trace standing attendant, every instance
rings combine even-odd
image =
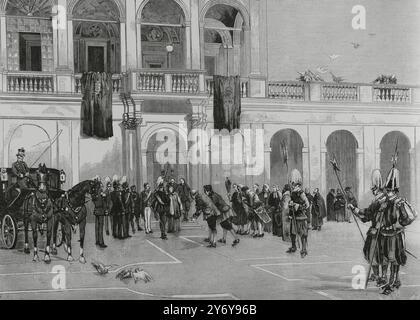
[[[348,203],[348,204],[352,204],[354,207],[358,207],[358,202],[352,191],[352,188],[350,187],[346,187],[345,192]],[[351,217],[352,213],[350,209],[347,206],[346,211],[346,221],[350,223],[351,223]]]
[[[122,238],[125,239],[130,238],[129,230],[131,213],[131,196],[128,182],[126,181],[126,177],[122,177],[122,200],[123,206],[122,223],[122,227],[123,233]]]
[[[337,222],[345,222],[346,210],[346,201],[344,196],[341,190],[339,189],[337,189],[337,193],[334,205],[334,207],[336,219]]]
[[[107,205],[107,201],[105,192],[103,192],[100,187],[97,191],[97,193],[92,195],[92,200],[94,204],[95,226],[95,235],[96,245],[103,249],[107,247],[104,242],[103,232],[104,230],[104,223],[106,215]],[[102,185],[99,178],[96,178],[98,184]]]
[[[140,219],[144,220],[144,217],[143,212],[141,208],[141,201],[139,193],[137,192],[137,188],[134,184],[130,189],[131,193],[130,197],[131,203],[130,202],[131,214],[130,220],[131,224],[133,233],[135,233],[134,219],[137,226],[137,231],[143,231],[143,230],[140,225]]]
[[[318,188],[314,190],[314,193],[312,207],[311,212],[312,210],[312,224],[313,230],[321,231],[322,226],[323,224],[323,220],[326,216],[326,211],[325,202],[321,194],[320,193]]]
[[[164,240],[168,240],[166,233],[167,216],[169,211],[169,198],[165,190],[163,181],[158,181],[158,187],[156,191],[154,192],[153,207],[154,211],[155,211],[159,218],[160,229],[161,233],[161,239]]]
[[[183,210],[183,206],[181,200],[179,196],[175,191],[175,190],[173,186],[169,186],[168,190],[169,204],[168,228],[168,233],[177,233],[181,230],[180,219],[182,215]]]
[[[336,196],[335,191],[334,189],[331,189],[328,194],[327,197],[327,221],[336,221],[335,211],[334,206]]]
[[[183,216],[183,221],[188,223],[189,219],[189,213],[191,205],[191,189],[187,183],[186,182],[184,178],[180,178],[180,182],[175,191],[178,195],[179,196],[182,203],[183,211],[184,215]]]
[[[113,190],[111,193],[111,200],[112,204],[111,213],[113,223],[112,228],[113,237],[117,239],[122,239],[123,234],[122,227],[122,223],[123,205],[121,193],[121,186],[120,186],[119,182],[114,180],[113,185]]]
[[[152,207],[154,197],[149,183],[145,183],[144,186],[144,190],[142,191],[140,196],[141,200],[141,206],[143,213],[144,217],[145,229],[145,234],[149,234],[153,233],[151,222],[153,212]]]
[[[105,200],[106,209],[105,207],[105,212],[106,214],[104,218],[105,222],[105,227],[106,235],[109,236],[110,234],[110,224],[111,226],[111,231],[113,225],[111,212],[112,204],[111,198],[112,186],[111,179],[108,177],[105,178],[105,183],[106,187],[104,192],[106,201]]]
[[[281,208],[282,194],[277,186],[273,186],[272,188],[272,192],[268,200],[269,212],[271,213],[272,219],[272,226],[273,235],[276,236],[281,237],[282,235],[282,223]]]

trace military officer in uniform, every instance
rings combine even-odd
[[[121,183],[122,190],[121,194],[123,207],[122,216],[122,231],[123,233],[122,238],[125,239],[130,238],[129,231],[130,222],[131,210],[131,195],[129,185],[126,177],[123,177]]]
[[[134,220],[135,219],[137,227],[137,231],[143,231],[143,230],[140,226],[140,218],[143,216],[141,206],[141,201],[139,193],[137,192],[137,188],[134,184],[130,189],[131,193],[130,198],[130,206],[131,212],[130,221],[133,233],[135,233],[135,229]]]
[[[292,187],[291,198],[289,205],[289,211],[290,213],[289,218],[291,221],[290,227],[290,231],[292,246],[286,253],[293,253],[297,251],[296,242],[298,236],[300,238],[301,248],[301,257],[303,258],[307,257],[308,222],[308,217],[310,205],[305,193],[302,189],[302,180],[300,174],[297,170],[294,170],[291,176],[290,183]]]
[[[113,190],[110,195],[112,204],[111,213],[113,223],[112,224],[112,233],[114,238],[118,239],[122,239],[122,218],[123,206],[121,192],[121,187],[118,181],[114,179],[113,186]]]
[[[106,215],[107,205],[106,201],[107,201],[105,192],[99,189],[96,194],[92,195],[92,200],[95,206],[94,210],[95,220],[95,235],[96,245],[103,249],[107,247],[104,242],[103,234],[105,217]],[[99,177],[94,178],[102,185]]]

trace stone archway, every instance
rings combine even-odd
[[[76,74],[89,71],[102,72],[107,72],[115,74],[121,72],[121,62],[120,23],[121,19],[120,8],[117,3],[112,0],[106,0],[102,1],[96,0],[81,0],[74,4],[72,11],[74,49],[74,66]]]
[[[330,160],[336,159],[341,171],[339,173],[343,188],[351,187],[353,194],[357,196],[359,189],[359,181],[357,163],[357,156],[358,142],[354,135],[350,131],[344,130],[339,130],[330,134],[326,143],[327,152],[326,157],[326,182],[327,190],[334,189],[338,189],[339,185],[334,170],[330,164]]]
[[[8,165],[10,166],[15,161],[17,150],[22,147],[26,149],[26,158],[25,160],[29,166],[33,165],[37,165],[40,163],[45,163],[47,167],[51,167],[52,163],[52,151],[51,149],[42,156],[42,153],[51,142],[51,138],[45,129],[40,126],[32,124],[23,124],[15,128],[11,134],[8,146]]]
[[[411,179],[415,172],[411,172],[411,162],[410,155],[411,143],[404,133],[397,131],[393,131],[386,134],[382,139],[380,145],[381,152],[380,161],[380,169],[385,183],[388,174],[392,166],[392,159],[396,152],[397,151],[398,156],[397,167],[400,172],[400,195],[405,198],[412,200],[411,197]]]
[[[297,169],[301,174],[303,179],[303,153],[304,143],[299,133],[292,129],[284,129],[277,132],[272,138],[270,143],[271,151],[271,159],[270,180],[271,184],[275,184],[281,187],[288,183],[289,176],[292,170]],[[304,183],[308,183],[306,180]]]

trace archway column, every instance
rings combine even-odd
[[[126,25],[125,21],[121,21],[120,26],[120,42],[121,50],[120,48],[121,54],[121,72],[127,72],[127,50],[126,31]]]
[[[0,15],[0,72],[5,71],[7,71],[7,44],[6,23],[6,17],[5,13],[1,12]],[[0,90],[2,89],[0,86]]]
[[[270,147],[266,147],[265,150],[264,155],[265,166],[264,170],[265,174],[264,179],[264,183],[269,184],[271,184],[275,182],[271,181],[271,158],[272,148]]]
[[[410,172],[411,176],[410,181],[410,201],[416,203],[416,153],[414,148],[413,148],[409,150],[410,166]]]
[[[138,56],[137,51],[137,45],[138,37],[142,36],[135,34],[137,33],[136,22],[136,1],[125,1],[126,13],[126,19],[124,25],[121,22],[121,30],[125,29],[126,34],[124,40],[124,47],[122,41],[123,38],[121,36],[121,52],[125,51],[126,55],[126,70],[132,70],[136,69],[138,64],[137,60]]]
[[[303,173],[302,171],[303,184],[305,187],[312,188],[310,178],[310,167],[309,148],[305,147],[302,150],[302,157]]]
[[[365,191],[364,189],[365,183],[365,178],[364,171],[365,173],[364,166],[364,149],[357,149],[356,154],[357,169],[358,175],[358,200],[363,199]]]
[[[201,63],[200,40],[200,34],[201,28],[200,30],[199,15],[199,1],[191,1],[191,14],[190,31],[187,35],[189,34],[191,41],[191,68],[195,70],[202,69]]]
[[[326,148],[325,147],[321,149],[321,178],[320,185],[321,183],[320,189],[322,194],[326,195],[328,193],[327,186],[327,178],[326,174],[327,168],[327,154],[328,152]]]

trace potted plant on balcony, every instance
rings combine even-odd
[[[395,75],[379,75],[373,82],[374,84],[385,85],[396,85],[397,83],[397,79]],[[382,101],[386,101],[386,100],[390,101],[394,99],[392,92],[392,89],[388,87],[388,88],[381,86],[378,91],[379,91],[379,96],[378,98]]]
[[[323,78],[318,74],[315,73],[309,69],[308,69],[304,72],[298,72],[299,76],[297,80],[304,83],[305,85],[305,100],[310,99],[311,95],[311,86],[310,84],[314,82],[325,82]]]

